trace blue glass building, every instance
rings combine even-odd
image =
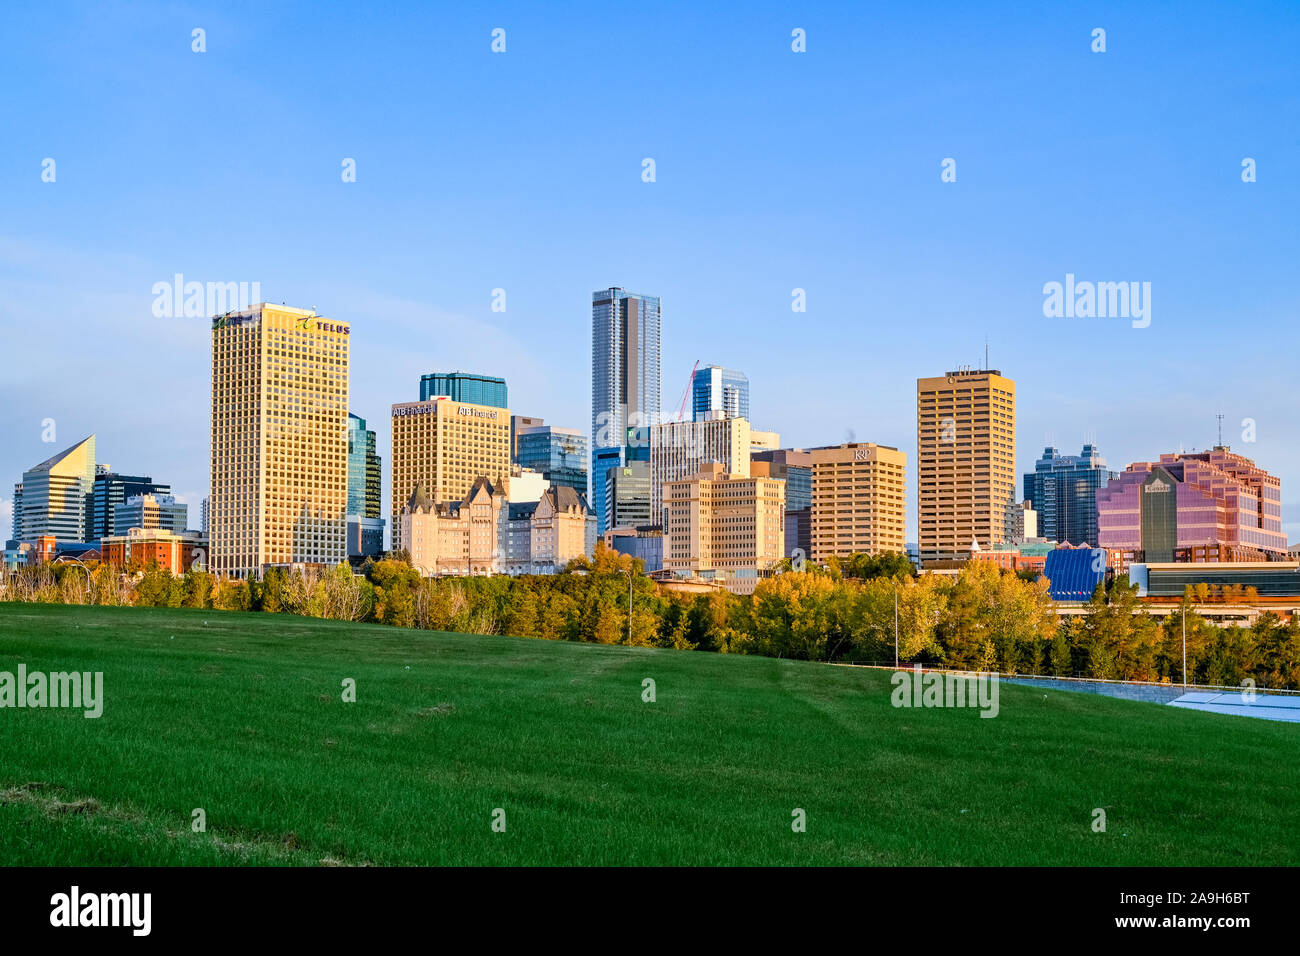
[[[576,429],[544,425],[518,429],[515,440],[515,463],[541,473],[553,485],[567,485],[586,497],[588,490],[588,439]]]
[[[750,418],[749,391],[749,381],[743,373],[716,365],[710,365],[696,371],[692,384],[692,407],[694,420],[701,420],[704,413],[711,411],[723,411],[730,417]]]
[[[503,408],[508,408],[507,386],[504,378],[457,371],[446,373],[429,373],[421,377],[420,400],[425,401],[433,397],[446,396],[458,402]]]
[[[1038,535],[1049,540],[1077,545],[1085,543],[1096,546],[1098,538],[1097,490],[1117,475],[1107,469],[1105,459],[1100,456],[1094,444],[1084,444],[1080,456],[1062,456],[1054,446],[1045,448],[1043,455],[1035,464],[1035,471],[1024,475],[1024,498],[1031,503],[1038,515]]]
[[[606,532],[606,473],[610,467],[621,466],[635,460],[649,460],[648,427],[660,421],[661,370],[660,355],[661,304],[658,297],[632,294],[616,286],[592,294],[592,434],[591,503],[597,517],[597,534]],[[647,435],[642,445],[641,430]]]

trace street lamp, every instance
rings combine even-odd
[[[1183,683],[1184,691],[1186,691],[1187,681],[1186,639],[1186,601],[1184,601],[1182,612],[1182,631],[1183,675]]]
[[[630,566],[626,571],[629,581],[629,597],[628,620],[628,645],[632,646],[632,620],[633,598],[633,581],[634,569]]]
[[[897,671],[899,664],[899,637],[898,614],[898,584],[896,579],[894,582],[894,621],[895,653],[895,668]]]

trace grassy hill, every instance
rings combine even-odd
[[[203,611],[0,604],[0,671],[103,671],[106,704],[99,720],[68,710],[0,710],[0,860],[13,864],[1025,864],[1142,865],[1295,863],[1291,796],[1300,788],[1300,739],[1294,726],[1079,694],[1002,685],[999,717],[981,720],[976,710],[892,708],[888,673],[779,660],[411,631],[286,616]],[[1091,832],[1093,808],[1107,809],[1107,833]],[[357,702],[341,701],[343,679],[356,679]],[[791,832],[793,809],[806,810],[807,832]],[[206,811],[207,832],[191,832],[193,809]],[[656,681],[657,701],[642,702],[642,680]],[[506,832],[491,830],[495,808],[505,810]]]

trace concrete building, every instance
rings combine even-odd
[[[420,400],[425,401],[438,397],[446,397],[460,403],[487,406],[503,409],[508,408],[508,389],[504,378],[460,371],[428,373],[421,377]]]
[[[1013,511],[1013,524],[1011,537],[1007,544],[1019,545],[1039,538],[1038,526],[1038,513],[1031,505],[1031,501],[1027,500],[1019,503]]]
[[[188,527],[188,505],[176,501],[175,496],[168,494],[133,495],[114,509],[113,536],[127,535],[131,529],[153,530],[162,529],[178,534],[183,533]]]
[[[720,581],[739,593],[751,593],[759,578],[768,575],[783,558],[784,534],[785,482],[765,475],[728,474],[719,462],[710,462],[693,475],[664,482],[663,570],[679,576],[691,576]],[[766,472],[765,463],[755,467]]]
[[[973,539],[983,548],[1003,544],[1012,537],[1015,503],[1015,382],[995,370],[958,369],[937,377],[917,379],[918,450],[918,543],[922,562],[965,559]]]
[[[92,435],[25,471],[14,492],[14,539],[32,541],[41,536],[52,536],[58,542],[85,542],[91,537],[93,506],[93,485],[96,472],[96,436]]]
[[[873,443],[851,442],[843,444],[810,449],[812,487],[810,517],[810,558],[817,563],[823,563],[832,556],[846,557],[854,553],[905,552],[905,480],[906,454],[895,448]]]
[[[460,502],[467,496],[480,476],[487,476],[493,484],[503,484],[510,472],[509,431],[510,415],[508,409],[459,402],[443,397],[420,402],[400,403],[392,406],[392,468],[391,509],[395,549],[406,548],[406,543],[398,520],[416,485],[422,486],[433,500],[441,504]]]
[[[592,294],[592,375],[591,484],[593,509],[597,516],[599,533],[604,533],[606,470],[643,458],[635,447],[648,427],[659,422],[661,385],[661,305],[658,297],[632,294],[616,286]]]
[[[1112,565],[1121,569],[1134,562],[1152,564],[1186,562],[1244,562],[1286,560],[1289,556],[1287,537],[1282,531],[1280,479],[1222,445],[1206,452],[1162,454],[1158,462],[1136,462],[1097,492],[1099,532],[1098,546],[1110,553]]]
[[[346,523],[348,472],[349,325],[306,310],[265,303],[212,319],[211,489],[209,515],[211,552],[210,569],[222,577],[258,574],[268,565],[306,564],[332,566],[347,560]]]
[[[585,498],[566,486],[548,489],[537,501],[510,503],[504,490],[480,475],[460,502],[437,502],[418,484],[398,518],[402,536],[410,552],[412,565],[423,576],[451,575],[532,574],[554,573],[588,551],[588,513]]]
[[[651,523],[660,524],[664,519],[664,483],[698,474],[705,463],[719,463],[724,474],[746,477],[750,474],[751,446],[751,427],[748,419],[729,417],[720,412],[707,412],[700,420],[665,423],[653,426],[649,429],[650,497]]]

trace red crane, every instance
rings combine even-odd
[[[694,365],[684,394],[675,420],[680,422],[684,414],[687,401],[690,397],[694,378],[700,364],[698,358]]]

